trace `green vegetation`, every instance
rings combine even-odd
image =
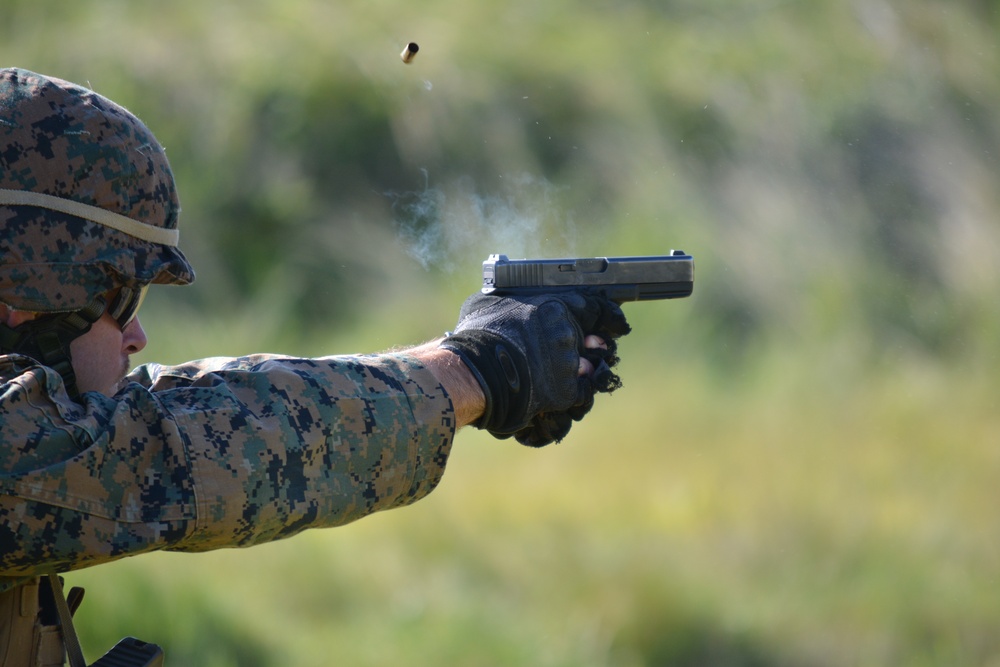
[[[9,0],[0,30],[1,61],[89,84],[141,115],[168,148],[184,201],[182,244],[200,273],[195,287],[153,291],[142,314],[152,343],[138,361],[178,362],[197,356],[273,351],[301,354],[371,351],[430,338],[449,326],[489,252],[538,256],[691,252],[699,263],[695,296],[684,302],[628,306],[636,331],[622,344],[624,385],[561,445],[536,453],[465,431],[440,489],[413,507],[243,552],[156,554],[72,574],[71,583],[89,587],[79,626],[91,658],[127,634],[162,643],[172,665],[761,666],[1000,665],[996,584],[1000,576],[1000,535],[993,516],[1000,465],[999,261],[997,162],[1000,151],[1000,4],[987,0],[617,1],[348,3],[290,0],[138,2]],[[398,51],[411,39],[422,47],[412,66],[401,64]]]

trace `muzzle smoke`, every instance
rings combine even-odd
[[[475,256],[479,261],[491,253],[503,253],[513,256],[551,256],[574,254],[576,231],[572,218],[566,214],[559,197],[561,190],[544,179],[525,174],[514,177],[503,177],[496,192],[480,194],[471,178],[462,178],[442,188],[430,187],[428,173],[423,169],[426,185],[421,192],[384,193],[391,200],[395,226],[406,249],[425,269],[434,268],[450,272],[455,268],[457,260]]]

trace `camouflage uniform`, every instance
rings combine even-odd
[[[5,440],[0,457],[0,570],[7,578],[66,571],[156,549],[195,551],[256,544],[289,536],[307,528],[345,524],[376,511],[410,503],[430,493],[442,475],[456,426],[451,403],[432,374],[405,356],[389,355],[300,359],[261,355],[236,359],[211,359],[170,367],[147,363],[130,374],[131,383],[111,399],[87,392],[82,406],[67,399],[57,374],[25,357],[0,356],[0,424]]]
[[[442,475],[456,428],[452,403],[432,373],[407,355],[352,356],[305,359],[269,355],[208,359],[170,367],[150,363],[134,370],[114,398],[87,392],[77,402],[68,397],[60,374],[22,354],[0,354],[0,588],[0,606],[19,607],[12,594],[27,596],[40,574],[66,571],[158,549],[193,551],[249,545],[287,537],[307,528],[340,525],[377,511],[411,503],[432,491]],[[15,309],[45,313],[73,311],[116,286],[192,282],[194,273],[176,244],[178,202],[165,152],[142,123],[121,107],[84,88],[21,70],[0,70],[0,301]],[[0,616],[0,666],[18,639]]]

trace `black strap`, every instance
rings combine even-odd
[[[57,575],[49,574],[47,578],[51,589],[59,619],[61,631],[66,649],[70,667],[86,667],[86,663],[84,658],[79,640],[72,622],[72,616],[64,594],[61,581]]]

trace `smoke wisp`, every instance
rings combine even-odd
[[[395,227],[406,250],[426,269],[434,268],[450,272],[454,269],[456,258],[474,255],[481,260],[491,253],[500,253],[515,257],[573,255],[576,230],[572,217],[566,213],[559,197],[566,188],[558,188],[546,180],[527,174],[500,178],[498,187],[493,192],[481,193],[471,178],[462,178],[442,187],[431,187],[428,173],[424,170],[425,188],[418,192],[386,192],[386,196],[391,202]]]

